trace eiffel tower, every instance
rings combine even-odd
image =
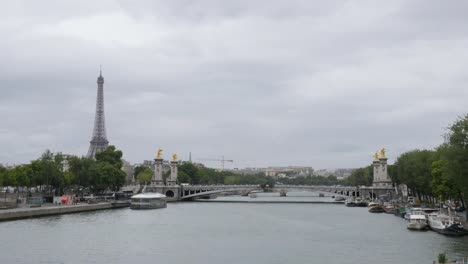
[[[102,76],[102,70],[100,70],[100,75],[97,80],[98,87],[97,96],[96,109],[94,127],[92,139],[90,142],[90,146],[87,155],[90,158],[94,158],[96,153],[105,150],[108,146],[108,141],[106,137],[105,121],[104,110],[104,94],[103,89],[104,79]]]

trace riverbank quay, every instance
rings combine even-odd
[[[85,212],[109,209],[113,209],[125,207],[120,204],[115,204],[106,202],[106,203],[87,204],[67,205],[46,205],[41,207],[31,208],[16,208],[12,209],[0,210],[0,221],[7,221],[23,219],[41,217],[47,216],[68,214]]]

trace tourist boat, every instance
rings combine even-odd
[[[138,194],[131,197],[131,201],[130,208],[133,209],[153,209],[164,208],[167,206],[166,203],[166,196],[162,194],[158,193],[140,193],[142,194]]]
[[[426,213],[420,208],[413,208],[410,212],[408,219],[407,228],[411,230],[424,230],[428,228],[428,222]]]
[[[368,205],[369,208],[372,207],[379,205],[379,203],[375,202],[370,202]]]
[[[432,213],[427,216],[428,218],[429,226],[432,230],[445,235],[452,236],[462,236],[468,234],[468,230],[465,229],[458,218],[443,214],[439,213]]]

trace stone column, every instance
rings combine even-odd
[[[380,158],[379,160],[381,165],[380,178],[381,186],[387,186],[391,185],[391,180],[388,174],[387,165],[387,158]]]
[[[170,162],[171,172],[170,177],[168,181],[168,185],[176,185],[178,173],[178,169],[177,164],[178,166],[178,161],[172,161]]]
[[[156,158],[155,160],[155,164],[154,177],[153,181],[155,185],[162,185],[164,184],[162,176],[162,172],[163,168],[162,169],[163,159],[159,158]]]
[[[376,186],[377,186],[380,181],[380,161],[378,160],[374,160],[373,163],[373,169],[374,167],[373,174],[373,185]]]

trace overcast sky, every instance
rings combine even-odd
[[[92,135],[99,64],[103,66],[106,123],[108,140],[124,152],[124,158],[133,163],[154,158],[157,148],[163,148],[166,159],[176,152],[184,160],[191,151],[193,159],[234,159],[231,167],[304,165],[319,168],[361,167],[370,164],[374,152],[385,146],[391,164],[402,152],[417,148],[433,148],[442,142],[446,127],[459,116],[467,112],[468,86],[468,1],[290,1],[216,1],[111,1],[32,1],[1,1],[0,10],[0,163],[25,163],[40,156],[45,149],[71,154],[86,155]],[[213,167],[220,166],[219,162],[204,162]]]

